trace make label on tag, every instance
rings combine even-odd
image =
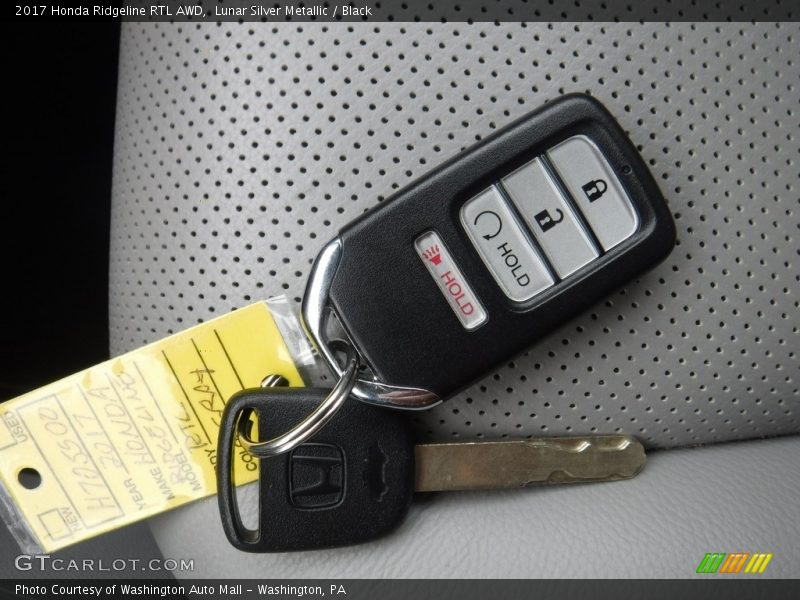
[[[40,551],[49,552],[215,493],[217,440],[223,406],[236,391],[257,386],[267,374],[281,373],[293,387],[304,385],[291,354],[266,303],[257,303],[105,362],[0,405],[0,501],[6,517],[19,520],[10,528],[29,533],[30,545]],[[235,462],[236,485],[257,480],[258,461],[239,448]]]

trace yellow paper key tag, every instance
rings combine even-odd
[[[316,364],[311,348],[284,297],[248,306],[70,376],[0,405],[0,512],[25,553],[49,552],[216,493],[215,468],[219,425],[224,404],[237,391],[258,386],[266,374],[282,374],[292,387],[304,385],[298,369],[313,369]],[[235,466],[237,485],[257,480],[257,461],[240,449]]]

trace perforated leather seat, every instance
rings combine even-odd
[[[432,411],[414,417],[422,437],[441,440],[629,431],[653,450],[798,433],[798,245],[798,97],[797,24],[355,24],[243,24],[125,24],[122,37],[114,180],[110,303],[113,352],[120,352],[264,297],[282,293],[299,302],[313,257],[339,227],[439,163],[522,114],[565,92],[588,92],[601,100],[629,133],[660,184],[678,226],[678,246],[663,264],[576,318],[483,381]],[[645,473],[633,482],[495,494],[463,494],[419,504],[398,536],[369,546],[292,557],[242,556],[226,546],[211,500],[161,517],[153,533],[167,556],[191,551],[207,574],[261,575],[272,566],[284,576],[690,576],[705,551],[755,549],[776,552],[769,574],[791,575],[800,553],[796,508],[800,479],[790,460],[798,452],[798,437],[656,453]]]

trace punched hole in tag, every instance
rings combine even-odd
[[[30,467],[21,468],[17,475],[17,480],[22,487],[28,490],[35,490],[41,486],[42,481],[42,477],[40,473],[37,469]]]

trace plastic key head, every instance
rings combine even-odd
[[[253,410],[258,416],[258,439],[268,439],[290,428],[313,410],[330,391],[318,388],[273,388],[246,390],[235,395],[226,406],[220,431],[218,458],[218,496],[224,531],[230,542],[239,549],[252,552],[280,552],[326,548],[361,543],[387,534],[401,522],[407,513],[414,491],[415,472],[414,441],[401,414],[367,405],[349,398],[327,425],[307,442],[284,454],[259,460],[259,523],[257,529],[248,529],[243,524],[238,511],[231,474],[232,454],[242,450],[235,445],[237,421]]]

